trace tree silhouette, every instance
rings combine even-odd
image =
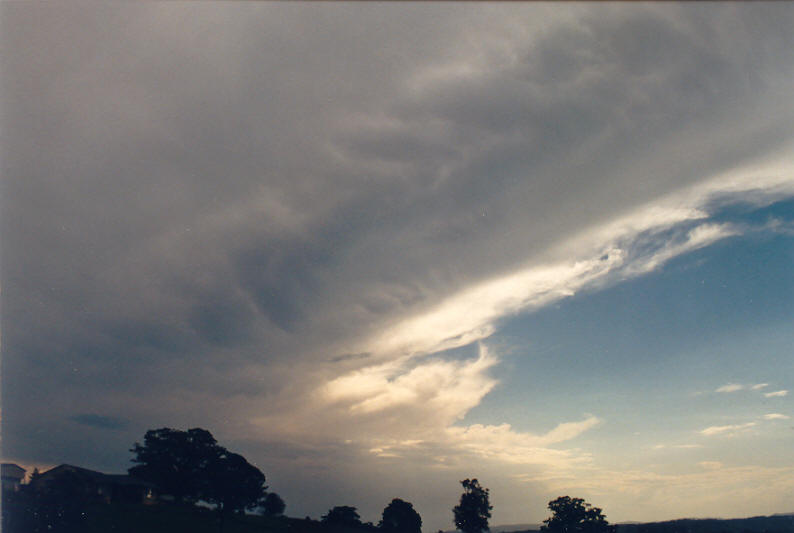
[[[286,506],[282,498],[277,493],[268,493],[262,503],[263,513],[272,516],[278,516],[284,513]]]
[[[207,468],[207,485],[202,494],[203,499],[216,505],[222,519],[230,513],[251,509],[259,505],[265,496],[265,477],[259,469],[252,465],[241,455],[222,450],[220,454],[211,460]]]
[[[185,431],[165,428],[146,431],[143,445],[136,442],[131,450],[136,455],[131,461],[138,464],[128,470],[129,474],[143,480],[154,483],[160,487],[162,491],[173,496],[176,502],[195,503],[207,490],[208,468],[225,450],[219,446],[209,431],[199,428],[195,428]]]
[[[421,533],[422,518],[414,509],[411,503],[395,498],[391,502],[383,511],[381,520],[379,526],[383,531],[391,533]]]
[[[489,530],[488,524],[488,520],[491,516],[490,512],[492,508],[489,502],[489,489],[481,487],[477,479],[466,479],[460,482],[465,490],[461,496],[459,505],[453,507],[454,519],[454,523],[457,528],[465,533],[481,533]]]
[[[359,515],[355,507],[347,506],[336,506],[329,510],[327,514],[321,517],[321,521],[324,525],[331,526],[358,527],[362,525]]]
[[[548,507],[553,513],[552,517],[545,519],[541,531],[553,533],[614,533],[615,527],[608,524],[600,508],[594,507],[580,498],[571,498],[567,496],[562,496],[549,502]]]

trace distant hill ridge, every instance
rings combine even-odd
[[[726,519],[714,518],[687,518],[658,522],[627,522],[617,523],[617,533],[794,533],[794,512],[789,513],[778,513],[768,516],[760,516],[745,518]],[[542,524],[535,524],[526,523],[518,524],[497,525],[490,528],[491,533],[531,533],[539,531]],[[456,533],[454,529],[443,533]]]
[[[617,533],[794,533],[794,512],[769,516],[760,516],[747,518],[725,519],[681,519],[659,522],[632,524],[617,524]]]
[[[513,524],[493,526],[490,529],[491,533],[509,533],[523,531],[534,531],[539,530],[542,524],[539,523],[535,524],[522,523],[524,524]]]

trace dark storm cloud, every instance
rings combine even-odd
[[[620,206],[650,198],[674,184],[684,184],[718,167],[772,147],[786,136],[788,118],[777,120],[769,112],[783,101],[765,107],[765,101],[756,99],[758,88],[784,80],[789,74],[777,71],[778,54],[759,54],[755,62],[734,59],[740,47],[731,42],[715,47],[701,34],[710,29],[699,12],[691,12],[695,21],[678,25],[685,29],[673,29],[671,23],[653,12],[626,12],[605,20],[593,15],[527,45],[518,44],[518,61],[488,63],[481,76],[452,77],[387,109],[388,123],[410,124],[418,140],[429,129],[467,156],[444,160],[454,171],[446,181],[436,180],[414,204],[401,211],[404,224],[413,224],[412,233],[430,235],[440,219],[466,244],[462,251],[453,241],[434,253],[435,261],[451,261],[443,251],[466,254],[469,250],[507,263],[557,237],[562,228],[571,228]],[[672,64],[666,53],[653,53],[654,46],[641,43],[635,25],[645,28],[655,40],[669,38],[679,60]],[[393,141],[392,126],[359,128],[360,149],[381,138],[384,145]],[[672,161],[661,153],[679,143],[693,148],[686,158]],[[558,56],[575,57],[578,67],[548,74],[549,65],[558,63]],[[414,156],[411,142],[403,141],[402,160],[410,173]],[[715,153],[709,134],[715,128],[729,133]],[[731,121],[740,116],[750,124],[758,122],[759,130],[750,134]],[[509,240],[494,239],[494,226],[512,234]],[[516,233],[529,223],[542,225],[537,231]],[[389,162],[395,161],[397,146],[390,145]],[[476,270],[477,259],[466,257],[466,263]],[[766,80],[758,85],[750,82],[754,77]]]
[[[354,360],[365,359],[371,356],[371,354],[364,352],[360,353],[351,353],[335,356],[330,359],[331,362],[336,363]]]
[[[95,428],[100,429],[115,430],[122,429],[128,426],[128,421],[122,418],[113,417],[89,413],[73,415],[70,419],[78,424]]]
[[[760,156],[791,139],[792,9],[779,5],[573,7],[569,6],[291,5],[275,4],[106,6],[3,4],[2,115],[4,134],[2,165],[3,403],[4,449],[14,454],[91,463],[93,450],[103,466],[126,458],[126,450],[149,426],[208,426],[221,437],[246,432],[252,419],[270,410],[293,411],[333,367],[368,363],[369,356],[347,349],[351,341],[369,335],[385,322],[423,308],[476,281],[515,269],[570,234],[748,158]],[[75,421],[87,424],[100,403],[130,422],[112,433],[117,453],[99,452],[104,432],[69,435]],[[60,448],[42,436],[43,425],[65,439]],[[316,367],[318,360],[347,363]]]

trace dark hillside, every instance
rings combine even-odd
[[[62,532],[69,533],[221,533],[218,514],[211,509],[193,506],[125,504],[114,503],[92,505],[86,508],[85,521],[76,526],[68,526],[57,528]],[[358,528],[326,526],[315,520],[294,518],[233,514],[224,520],[223,533],[371,533],[372,529],[365,526]],[[5,509],[12,519],[4,521],[2,533],[32,533],[37,530],[35,525],[21,522],[18,515],[11,509]]]
[[[794,515],[776,515],[774,516],[765,516],[737,519],[684,519],[651,523],[618,525],[617,533],[794,533]]]
[[[76,526],[63,526],[56,529],[66,532],[87,533],[174,533],[180,532],[201,533],[220,533],[218,514],[209,509],[197,507],[166,505],[115,504],[92,505],[85,510],[85,521]],[[227,518],[223,528],[223,533],[250,533],[266,531],[276,533],[286,533],[289,529],[287,519],[258,516],[247,516],[235,515]],[[36,530],[37,525],[20,523],[12,514],[11,519],[6,521],[3,528],[4,533],[30,533]]]

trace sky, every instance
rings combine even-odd
[[[568,493],[603,508],[610,522],[748,516],[794,511],[794,117],[794,5],[783,3],[676,4],[472,3],[5,3],[0,6],[0,222],[0,272],[2,323],[2,456],[27,467],[69,463],[113,473],[129,468],[132,446],[148,429],[201,427],[260,468],[293,516],[318,518],[334,505],[355,505],[364,520],[376,522],[392,497],[411,501],[423,518],[425,532],[451,528],[462,479],[475,477],[490,490],[494,524],[541,522],[549,500]]]

